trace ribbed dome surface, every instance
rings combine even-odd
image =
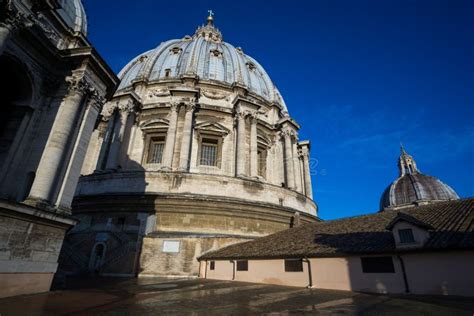
[[[270,102],[279,103],[286,111],[286,106],[279,92],[262,66],[253,58],[243,53],[241,49],[222,41],[220,32],[212,25],[199,27],[194,36],[187,36],[181,39],[170,40],[162,43],[157,47],[134,58],[129,64],[125,66],[119,74],[121,81],[118,91],[129,88],[134,80],[145,79],[149,82],[177,78],[186,74],[198,76],[201,81],[206,81],[229,85],[237,83],[247,87],[250,91]]]
[[[411,204],[418,201],[430,201],[453,200],[459,199],[459,197],[453,189],[446,184],[442,182],[437,178],[419,173],[414,174],[406,174],[400,177],[387,187],[381,198],[381,209]]]
[[[87,20],[84,8],[82,4],[81,0],[59,0],[59,5],[60,3],[61,8],[57,10],[59,14],[70,28],[77,32],[82,32],[87,37]]]

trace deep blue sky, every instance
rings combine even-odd
[[[310,139],[312,143],[312,157],[318,160],[313,178],[314,198],[320,208],[320,217],[329,219],[377,211],[380,196],[385,187],[398,176],[397,162],[400,141],[416,160],[422,172],[437,177],[451,185],[461,197],[474,196],[474,1],[447,0],[443,1],[362,1],[255,1],[174,1],[84,0],[89,22],[89,38],[116,73],[133,57],[158,45],[163,41],[193,33],[198,25],[204,23],[209,9],[215,11],[215,22],[222,32],[224,39],[256,59],[264,66],[286,101],[291,115],[301,124],[300,139]]]

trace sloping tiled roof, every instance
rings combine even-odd
[[[404,221],[407,222],[424,229],[433,230],[434,228],[430,225],[412,216],[405,213],[399,212],[397,214],[393,219],[387,226],[386,229],[391,230],[394,226],[394,225],[400,221]]]
[[[404,213],[417,220],[431,226],[430,237],[424,246],[422,250],[474,249],[474,198],[460,200],[441,202],[399,210],[393,210],[367,215],[322,222],[306,224],[254,240],[233,245],[202,255],[199,259],[253,259],[304,257],[334,257],[344,255],[387,253],[395,251],[395,245],[392,232],[386,228],[399,213]]]

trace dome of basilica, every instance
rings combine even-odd
[[[162,43],[157,47],[136,57],[123,68],[119,74],[121,81],[118,91],[125,90],[131,88],[134,81],[145,79],[149,82],[168,80],[190,74],[198,76],[201,82],[206,81],[210,83],[229,85],[239,84],[245,86],[252,93],[263,98],[267,101],[279,104],[283,111],[288,112],[285,103],[280,93],[263,67],[254,59],[244,53],[242,49],[223,41],[221,32],[213,24],[213,19],[210,15],[207,25],[199,27],[193,36],[186,36],[181,39],[173,39]]]
[[[381,210],[401,207],[418,203],[426,203],[440,201],[455,200],[460,198],[451,187],[434,177],[420,173],[412,156],[408,155],[402,147],[402,152],[399,161],[400,176],[392,183],[388,186],[382,195],[380,205]]]
[[[211,11],[206,25],[199,27],[194,35],[164,42],[156,48],[138,56],[120,71],[121,84],[114,95],[103,107],[101,117],[87,150],[86,157],[75,199],[75,213],[84,222],[96,222],[108,217],[113,222],[127,222],[149,228],[143,239],[143,254],[139,266],[129,267],[130,263],[137,262],[134,248],[125,256],[118,257],[126,271],[135,271],[141,275],[198,275],[196,256],[213,248],[265,235],[290,227],[296,216],[303,222],[317,222],[317,204],[313,201],[310,162],[310,141],[298,139],[300,126],[289,114],[280,94],[266,72],[258,62],[230,44],[223,42],[221,32],[215,27]],[[84,248],[85,253],[91,253],[90,248]],[[123,236],[122,240],[133,240]]]
[[[59,0],[60,7],[57,11],[69,27],[76,32],[82,32],[87,37],[87,20],[84,8],[82,4],[81,0]]]

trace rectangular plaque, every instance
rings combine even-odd
[[[163,249],[162,251],[166,253],[178,253],[180,250],[180,241],[166,240],[164,241],[163,242]]]

